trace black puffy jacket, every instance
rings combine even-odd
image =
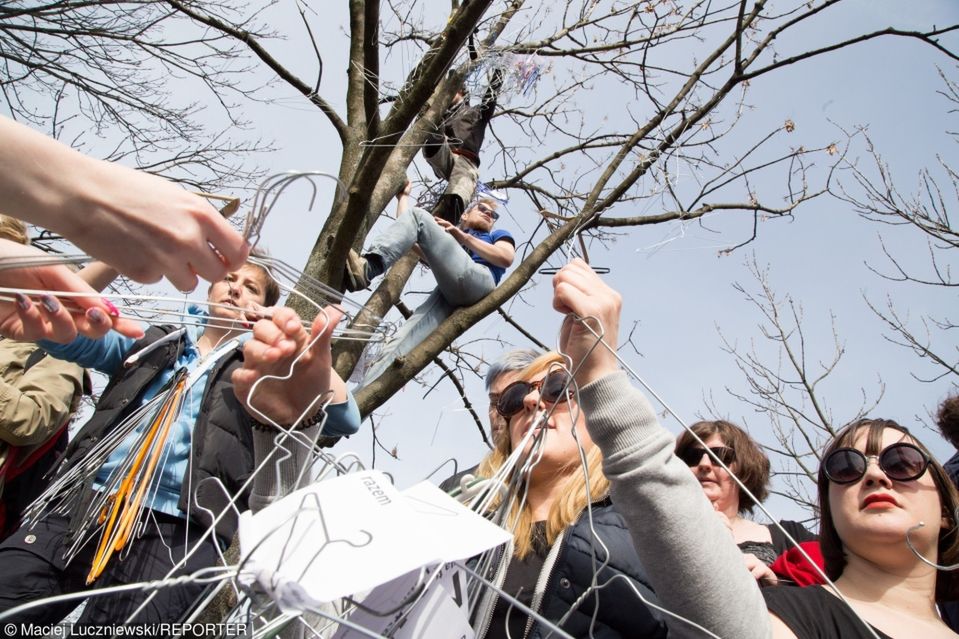
[[[562,618],[593,582],[594,566],[602,565],[606,557],[604,546],[609,552],[609,562],[596,573],[596,584],[607,584],[587,596],[562,624],[561,628],[574,637],[592,637],[596,639],[666,639],[667,627],[661,614],[643,604],[636,591],[645,599],[659,605],[637,554],[625,522],[608,499],[592,505],[592,527],[586,511],[561,536],[558,549],[554,545],[546,559],[539,580],[549,573],[539,606],[532,606],[546,619],[555,622]],[[531,639],[542,639],[550,634],[548,629],[536,621],[525,636]],[[506,556],[500,560],[508,562],[510,557]]]
[[[189,472],[185,474],[178,507],[202,526],[211,526],[212,520],[205,508],[216,514],[226,509],[226,514],[216,525],[216,533],[228,542],[237,530],[237,511],[228,506],[229,498],[215,481],[202,481],[208,478],[218,478],[230,494],[236,494],[252,473],[254,466],[252,428],[252,420],[234,395],[231,374],[243,362],[240,348],[220,360],[210,371],[197,420],[192,433],[192,449]],[[175,364],[184,347],[182,337],[143,355],[135,366],[116,371],[100,397],[93,415],[72,440],[65,453],[61,472],[68,469],[84,457],[90,449],[140,406],[145,391],[159,374]],[[130,352],[134,354],[174,330],[174,326],[149,327],[144,338],[135,343]],[[93,495],[93,479],[90,475],[85,486],[85,496],[73,514],[84,513]],[[248,488],[235,501],[236,509],[247,510]],[[193,489],[194,502],[188,503],[189,487]]]

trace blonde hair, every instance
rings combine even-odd
[[[590,442],[584,445],[589,486],[587,491],[586,478],[578,458],[556,475],[558,481],[562,482],[561,497],[555,500],[551,506],[546,521],[546,540],[551,547],[560,534],[578,519],[580,514],[590,502],[604,498],[609,493],[609,483],[602,471],[603,458],[599,448]],[[533,523],[532,508],[527,500],[520,511],[520,499],[513,499],[506,527],[514,530],[514,555],[522,560],[532,549],[533,535]],[[507,429],[497,437],[494,448],[481,462],[477,474],[482,477],[492,477],[504,464],[512,451],[512,444]],[[565,365],[565,360],[559,353],[549,352],[535,359],[519,376],[520,380],[529,380],[549,370]],[[499,498],[490,506],[491,511],[499,506]]]
[[[29,245],[30,241],[27,232],[26,225],[20,220],[4,214],[0,213],[0,238],[10,240],[19,244]]]

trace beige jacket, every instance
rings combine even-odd
[[[28,357],[39,348],[34,344],[0,338],[0,463],[5,459],[8,445],[17,446],[35,446],[43,443],[62,426],[71,414],[74,401],[82,394],[84,371],[80,366],[47,356],[25,371]]]

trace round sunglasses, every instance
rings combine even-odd
[[[687,466],[691,467],[698,466],[704,455],[707,455],[707,450],[701,447],[689,447],[676,454]],[[724,465],[728,466],[736,460],[735,450],[726,446],[719,446],[708,448]],[[710,464],[713,460],[713,457],[709,456]]]
[[[828,479],[837,484],[847,484],[857,482],[865,475],[869,459],[876,459],[879,466],[889,479],[897,481],[907,481],[916,480],[924,474],[930,462],[929,456],[912,443],[899,442],[887,446],[877,455],[867,455],[855,448],[839,448],[831,452],[823,462],[823,471]]]
[[[523,410],[526,396],[534,390],[539,390],[541,400],[547,403],[555,404],[568,401],[572,397],[573,391],[570,387],[570,376],[564,371],[555,371],[548,374],[541,380],[532,382],[518,381],[507,386],[500,395],[496,405],[497,412],[505,418],[509,418]]]

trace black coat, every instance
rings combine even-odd
[[[596,639],[666,639],[667,627],[662,614],[643,604],[636,591],[645,599],[659,605],[637,554],[625,522],[608,499],[592,505],[592,530],[587,512],[583,512],[576,522],[564,532],[546,584],[538,612],[553,623],[562,618],[593,582],[594,562],[601,566],[606,558],[604,547],[609,550],[609,561],[596,575],[596,583],[605,586],[587,596],[560,626],[573,637],[592,637]],[[545,639],[550,630],[536,621],[527,636],[531,639]],[[548,571],[550,558],[542,569]]]
[[[666,624],[660,613],[644,605],[637,596],[633,586],[648,600],[659,604],[635,550],[630,534],[623,519],[608,500],[592,506],[593,530],[609,551],[610,562],[596,574],[596,582],[601,585],[620,574],[604,587],[588,596],[563,624],[562,628],[574,637],[593,637],[597,639],[657,639],[667,637]],[[602,564],[606,556],[602,546],[596,542],[585,511],[573,526],[567,530],[544,593],[540,613],[549,620],[559,620],[589,587],[594,575],[593,556],[595,552],[597,565]],[[532,639],[542,639],[549,631],[537,623],[532,628],[528,636]],[[597,617],[590,636],[590,626],[594,612]]]

